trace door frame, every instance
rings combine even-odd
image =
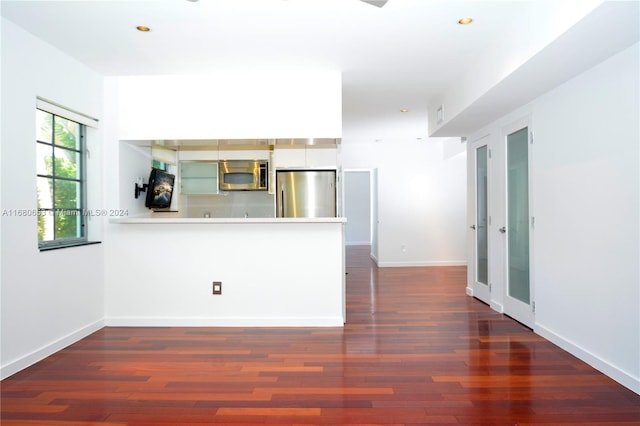
[[[491,240],[491,208],[492,198],[490,195],[492,191],[491,150],[491,134],[486,134],[469,143],[469,186],[471,195],[469,201],[471,207],[468,219],[468,238],[469,254],[467,274],[467,294],[471,295],[485,303],[491,306],[491,278],[492,270],[489,258],[493,253]],[[477,259],[478,254],[477,245],[478,238],[477,205],[478,198],[477,189],[477,150],[483,146],[487,146],[487,195],[486,193],[487,212],[487,284],[482,284],[477,281],[477,272],[478,268]]]
[[[529,305],[509,295],[509,251],[507,233],[502,233],[502,240],[503,254],[502,258],[503,290],[503,298],[502,302],[503,312],[533,330],[535,319],[535,299],[534,258],[534,212],[532,176],[533,164],[533,123],[531,115],[527,115],[503,127],[501,134],[503,156],[502,167],[503,191],[503,212],[502,223],[499,227],[508,227],[508,136],[527,127],[527,146],[528,178],[527,182],[528,190],[529,242]]]
[[[371,251],[370,256],[377,264],[378,242],[378,232],[377,189],[377,169],[373,168],[346,168],[342,170],[343,176],[343,186],[346,179],[346,174],[351,173],[367,173],[369,177],[369,220],[370,232],[369,232]],[[346,191],[342,190],[342,207],[341,216],[346,218]]]

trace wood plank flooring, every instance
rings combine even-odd
[[[347,254],[347,290],[348,322],[343,328],[106,328],[1,382],[1,425],[26,425],[51,426],[68,425],[248,425],[252,424],[315,425],[383,424],[388,425],[447,424],[525,425],[530,424],[615,424],[640,425],[640,397],[509,318],[465,295],[465,267],[375,268],[369,257],[367,247],[349,247]]]

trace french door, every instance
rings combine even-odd
[[[532,329],[534,321],[534,307],[530,264],[531,232],[533,224],[533,218],[530,213],[530,153],[531,139],[530,123],[524,121],[505,128],[505,147],[506,167],[505,182],[506,186],[505,203],[506,210],[504,218],[506,223],[498,230],[503,234],[505,247],[505,276],[504,313]]]
[[[489,227],[490,223],[489,214],[489,163],[490,153],[488,143],[489,137],[487,136],[473,143],[474,161],[474,176],[475,182],[474,187],[474,218],[473,223],[470,227],[473,232],[473,259],[470,278],[474,296],[486,303],[490,305],[489,264]]]

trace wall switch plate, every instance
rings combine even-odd
[[[217,295],[221,295],[222,293],[222,284],[221,282],[213,281],[212,284],[212,294]]]

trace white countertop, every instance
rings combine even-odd
[[[147,215],[143,216],[111,218],[109,223],[126,224],[270,224],[319,223],[346,223],[347,219],[343,217],[315,218],[223,218],[194,218],[172,217],[164,217],[161,215],[151,217]]]

